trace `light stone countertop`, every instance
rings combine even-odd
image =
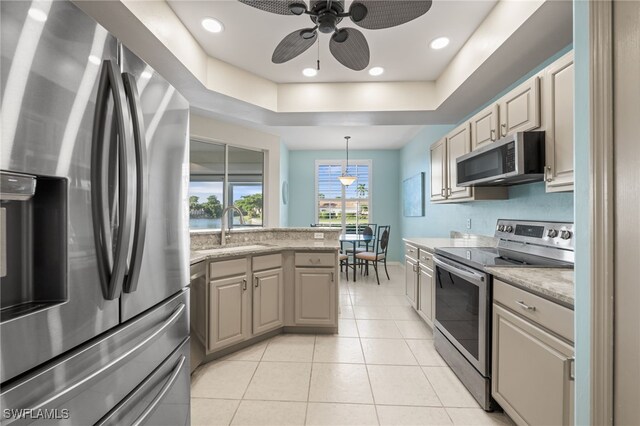
[[[437,238],[411,237],[409,238],[404,238],[403,241],[414,245],[431,253],[435,253],[435,248],[440,247],[495,247],[496,243],[495,239],[491,237],[481,237],[459,238]]]
[[[340,249],[340,243],[336,240],[325,240],[321,241],[315,240],[272,240],[268,242],[248,242],[244,244],[238,244],[228,245],[217,248],[202,250],[192,250],[190,254],[191,261],[191,265],[206,260],[210,260],[238,256],[242,256],[257,255],[290,250],[319,251],[336,251]]]
[[[574,269],[544,268],[522,268],[500,267],[488,267],[484,270],[494,276],[494,277],[529,291],[573,309],[574,305]]]

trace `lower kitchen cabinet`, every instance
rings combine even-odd
[[[418,288],[419,276],[418,261],[408,256],[405,256],[405,293],[406,297],[410,304],[414,309],[418,309]]]
[[[248,318],[249,300],[247,274],[212,280],[209,284],[209,337],[208,348],[209,352],[232,344],[241,342],[250,337]]]
[[[573,425],[573,405],[574,383],[572,376],[574,347],[528,320],[495,303],[493,307],[493,338],[492,395],[510,417],[519,425]]]
[[[311,268],[295,267],[295,285],[294,289],[295,297],[295,307],[294,320],[297,325],[320,326],[337,326],[336,303],[337,292],[336,289],[335,268]]]
[[[263,333],[282,326],[284,321],[284,309],[283,304],[284,298],[283,294],[284,290],[283,271],[281,267],[276,269],[255,272],[253,276],[253,334]]]
[[[429,326],[433,327],[434,299],[433,271],[425,266],[421,265],[419,267],[419,276],[418,307],[417,312],[425,321]]]

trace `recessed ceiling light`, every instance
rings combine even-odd
[[[100,65],[101,63],[101,59],[98,57],[94,55],[90,55],[88,58],[89,62],[95,65]]]
[[[435,50],[441,49],[445,47],[449,44],[450,40],[446,37],[440,37],[431,41],[430,46],[433,49],[437,49]]]
[[[377,66],[370,69],[369,70],[369,74],[372,76],[379,76],[383,74],[384,72],[384,68]]]
[[[202,20],[202,25],[204,29],[210,32],[215,33],[219,33],[223,31],[224,27],[222,23],[218,20],[217,19],[208,17]]]
[[[314,68],[305,68],[302,72],[304,76],[309,77],[313,77],[317,75],[317,70]]]
[[[39,22],[45,22],[47,19],[47,14],[43,11],[39,9],[34,8],[30,8],[28,12],[28,15],[33,19]]]

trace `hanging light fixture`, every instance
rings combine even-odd
[[[346,142],[346,165],[345,170],[339,178],[338,178],[342,184],[342,185],[347,186],[351,185],[356,179],[356,178],[357,177],[348,175],[347,170],[348,172],[348,145],[350,137],[351,136],[345,136]]]

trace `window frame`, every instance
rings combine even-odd
[[[331,201],[340,201],[341,207],[341,229],[346,230],[346,222],[347,216],[345,211],[346,207],[346,202],[352,200],[366,200],[368,203],[368,218],[367,223],[373,223],[373,163],[372,159],[353,160],[349,159],[349,165],[364,165],[368,166],[368,189],[366,198],[346,198],[346,187],[341,185],[341,199],[324,199]],[[320,166],[341,166],[341,173],[344,173],[346,169],[346,160],[330,159],[325,160],[315,160],[314,181],[315,223],[320,224],[319,215],[319,176],[318,172]]]
[[[189,145],[192,141],[225,147],[224,148],[224,170],[222,182],[223,184],[222,204],[223,212],[232,198],[229,180],[229,148],[231,147],[251,151],[263,153],[262,170],[262,194],[263,200],[262,225],[239,225],[233,223],[233,211],[228,212],[229,218],[228,222],[230,229],[241,227],[252,228],[265,227],[266,210],[265,205],[265,186],[267,170],[268,153],[265,149],[254,148],[231,144],[216,140],[210,140],[197,137],[189,137]],[[220,231],[222,228],[213,228],[191,229],[189,226],[189,231],[202,231],[211,232]],[[195,176],[211,176],[213,175],[202,173]],[[189,172],[189,184],[191,181],[192,172]],[[191,149],[190,144],[188,149]],[[189,214],[189,220],[191,219]]]

